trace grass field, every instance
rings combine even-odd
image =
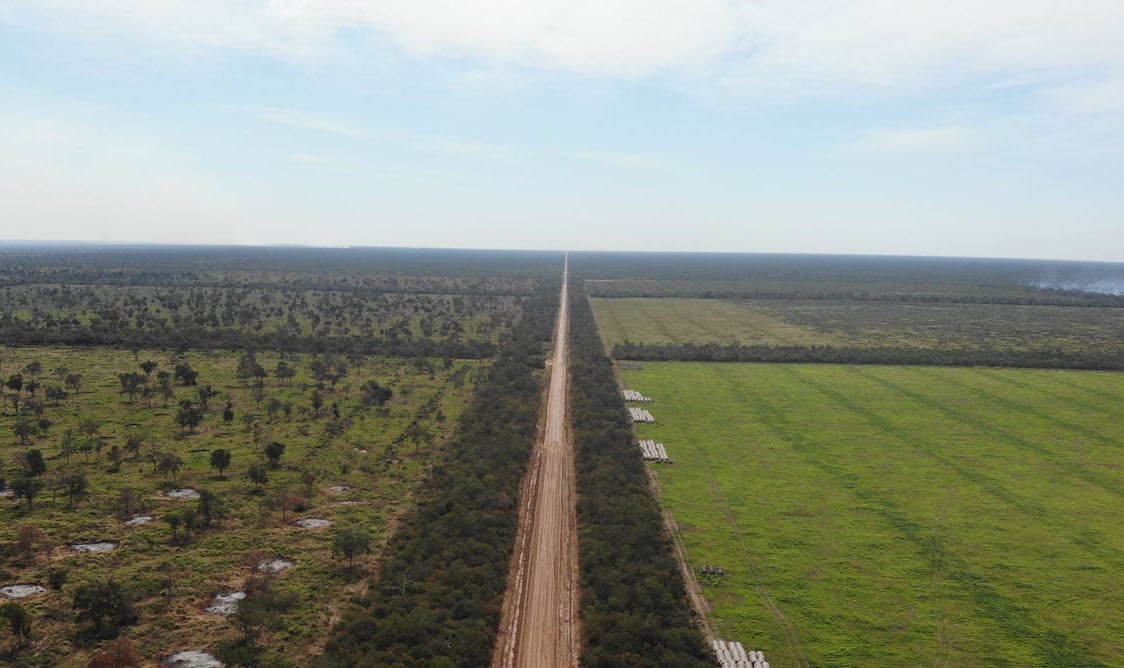
[[[604,339],[609,347],[624,342],[663,344],[686,343],[735,343],[769,345],[825,345],[842,343],[839,339],[805,326],[790,323],[761,309],[754,309],[735,301],[682,298],[619,298],[615,299],[593,299],[592,304]]]
[[[712,564],[725,568],[728,576],[701,580],[719,635],[765,651],[773,665],[890,666],[1124,666],[1124,471],[1122,467],[1124,375],[1112,373],[979,369],[661,363],[621,373],[626,384],[656,399],[649,407],[659,423],[637,426],[637,436],[664,442],[675,464],[657,467],[664,505],[676,518],[692,565]]]
[[[919,347],[924,348],[1021,350],[1055,348],[1067,351],[1120,352],[1124,347],[1124,309],[1035,305],[915,303],[807,300],[725,300],[670,298],[593,299],[594,309],[608,347],[627,341],[649,344],[706,343],[788,346],[805,345]]]
[[[308,354],[283,357],[297,374],[289,381],[271,375],[282,357],[260,352],[258,362],[271,372],[259,394],[236,377],[237,353],[136,352],[107,349],[19,348],[0,351],[4,379],[22,370],[26,382],[37,378],[25,369],[30,362],[39,362],[42,388],[58,383],[55,370],[63,367],[83,377],[81,389],[56,404],[46,400],[41,407],[51,426],[24,446],[14,434],[13,390],[6,389],[0,420],[0,475],[10,486],[24,474],[19,459],[28,449],[40,449],[45,458],[44,488],[31,504],[10,496],[0,499],[0,556],[0,586],[19,583],[47,584],[49,572],[61,569],[69,575],[65,587],[20,601],[33,613],[32,647],[7,655],[8,635],[0,639],[0,663],[20,657],[34,665],[83,665],[100,642],[83,639],[70,604],[76,587],[95,578],[115,577],[137,600],[138,623],[121,632],[150,660],[184,649],[213,649],[219,641],[240,636],[233,620],[203,611],[215,594],[238,590],[261,558],[284,557],[297,565],[275,578],[278,591],[295,596],[295,604],[264,632],[265,665],[304,665],[363,585],[359,574],[373,569],[394,520],[411,504],[412,494],[451,432],[468,397],[479,363],[361,357],[336,359],[348,368],[333,380],[314,381]],[[218,391],[196,433],[184,434],[175,422],[180,399],[197,399],[198,387],[176,386],[166,408],[162,399],[122,396],[117,373],[136,370],[148,358],[158,364],[155,374],[186,361],[199,373],[198,386],[211,385]],[[216,528],[193,530],[189,541],[174,541],[165,517],[195,506],[195,501],[168,499],[163,492],[172,487],[213,491],[224,502],[228,516]],[[332,536],[341,528],[355,526],[367,531],[375,541],[373,556],[360,556],[355,573],[331,553]],[[97,422],[99,451],[64,455],[59,447],[64,433],[72,428],[83,442],[80,424],[88,419]],[[264,445],[274,440],[286,445],[278,467],[267,468],[268,482],[259,486],[246,478],[249,465],[265,462]],[[33,525],[45,533],[51,546],[28,555],[8,551],[23,525]],[[71,507],[64,494],[51,491],[60,477],[76,473],[87,477],[90,493]],[[394,396],[382,407],[363,405],[361,387],[370,379],[392,389]],[[135,433],[145,440],[137,456],[126,454],[116,473],[108,453]],[[176,475],[159,472],[151,456],[158,452],[176,453],[184,462]],[[115,541],[117,548],[106,554],[76,554],[68,545],[96,541]],[[229,449],[233,461],[224,476],[209,467],[211,450]],[[308,531],[292,525],[297,518],[328,519],[334,526]],[[124,514],[118,501],[123,488],[134,490],[137,507]],[[282,491],[302,497],[297,511],[280,509]],[[131,515],[150,515],[156,521],[132,528],[123,523]],[[233,420],[221,418],[228,397],[233,405]],[[25,386],[20,404],[25,411],[31,398]],[[317,390],[323,405],[313,407]]]

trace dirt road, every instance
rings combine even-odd
[[[579,658],[580,632],[578,620],[578,590],[575,474],[573,449],[567,424],[567,403],[568,259],[563,275],[560,310],[555,329],[550,379],[542,438],[532,456],[521,499],[520,522],[498,640],[492,663],[494,668],[535,667],[577,667]]]

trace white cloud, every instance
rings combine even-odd
[[[844,146],[843,153],[856,154],[897,155],[953,151],[970,147],[977,143],[975,135],[964,127],[951,125],[945,126],[903,128],[879,128],[866,131],[859,139]]]
[[[266,51],[298,58],[328,58],[362,44],[382,50],[390,44],[422,58],[455,59],[469,70],[480,67],[553,68],[590,75],[631,79],[673,72],[719,90],[737,94],[798,96],[837,92],[848,87],[926,86],[974,79],[1057,78],[1077,69],[1124,71],[1124,3],[1116,0],[795,0],[413,0],[100,0],[11,0],[6,20],[114,40],[125,37],[157,50],[230,48]]]
[[[1047,92],[1047,98],[1065,110],[1082,114],[1092,114],[1119,113],[1124,112],[1124,78],[1113,79],[1072,85],[1057,88]]]

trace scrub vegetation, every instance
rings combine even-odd
[[[1119,512],[1124,482],[1118,463],[1124,436],[1119,418],[1124,379],[1117,373],[867,366],[647,363],[642,370],[621,371],[625,384],[651,397],[656,425],[636,425],[637,436],[664,442],[675,465],[656,466],[666,508],[674,515],[692,567],[698,572],[719,634],[762,649],[774,665],[1041,665],[1118,665],[1124,662],[1124,601],[1118,579],[1124,564],[1124,529]],[[700,575],[703,564],[724,568],[725,576]]]

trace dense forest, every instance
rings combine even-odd
[[[371,586],[364,612],[346,619],[335,632],[317,665],[440,666],[487,666],[496,635],[517,526],[519,487],[536,437],[542,387],[541,370],[557,310],[558,282],[543,281],[528,300],[522,319],[504,345],[486,378],[475,390],[473,402],[463,415],[446,461],[436,467],[414,514],[406,519],[387,550],[388,558]]]
[[[682,577],[679,571],[631,431],[610,360],[605,355],[586,294],[575,286],[571,291],[571,407],[577,451],[583,631],[583,665],[591,668],[605,666],[710,666],[714,663],[693,623]]]

